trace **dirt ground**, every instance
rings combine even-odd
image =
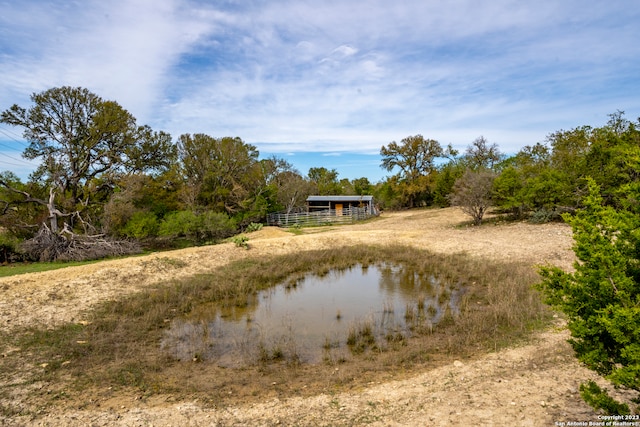
[[[234,406],[220,409],[193,401],[184,402],[170,396],[140,400],[133,396],[117,396],[99,407],[84,410],[52,409],[35,417],[0,418],[0,425],[69,426],[104,426],[315,425],[436,426],[465,425],[501,426],[506,425],[538,426],[600,421],[597,414],[581,400],[578,389],[581,382],[592,379],[611,390],[611,386],[578,363],[566,341],[568,334],[559,318],[556,326],[535,336],[530,343],[422,372],[410,378],[370,385],[358,391],[274,400],[248,404],[239,402]],[[388,244],[398,243],[443,253],[465,253],[489,259],[526,261],[532,265],[551,264],[570,269],[574,260],[570,227],[561,224],[493,223],[477,227],[467,226],[468,218],[455,208],[384,213],[377,220],[346,226],[314,228],[297,235],[270,226],[249,235],[249,252],[230,243],[180,250],[0,279],[0,330],[10,332],[19,326],[36,325],[52,326],[65,322],[83,322],[83,311],[98,302],[140,290],[161,280],[204,272],[247,255],[276,254],[362,243]],[[0,388],[11,389],[11,395],[20,396],[21,387],[30,387],[17,381],[11,384],[0,384]],[[0,343],[2,354],[16,350]],[[180,269],[167,260],[181,260]],[[29,401],[20,403],[28,410]]]

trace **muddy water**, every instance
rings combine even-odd
[[[178,319],[173,322],[161,345],[163,350],[180,360],[187,361],[197,360],[214,362],[222,366],[234,367],[260,360],[279,359],[293,359],[306,363],[318,363],[332,351],[334,357],[341,352],[348,355],[347,336],[359,325],[370,325],[381,345],[388,334],[401,334],[408,338],[415,328],[436,325],[448,310],[456,314],[463,289],[432,276],[421,276],[400,266],[382,265],[358,266],[343,271],[332,271],[322,277],[311,275],[294,285],[280,285],[251,297],[245,307],[200,307],[196,319]]]

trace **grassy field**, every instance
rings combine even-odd
[[[72,266],[84,265],[100,261],[85,261],[83,262],[61,262],[39,263],[18,263],[6,265],[0,267],[0,277],[7,277],[24,274],[55,270]]]

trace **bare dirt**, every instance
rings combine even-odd
[[[95,426],[324,425],[419,426],[479,425],[488,426],[518,425],[541,426],[572,422],[599,422],[598,415],[581,400],[578,390],[580,384],[591,379],[611,390],[611,386],[579,363],[567,343],[568,333],[559,318],[554,328],[536,334],[527,344],[449,364],[394,381],[378,382],[356,391],[237,404],[220,409],[197,401],[185,401],[175,396],[165,396],[142,400],[132,395],[113,396],[101,406],[83,410],[54,407],[36,415],[28,409],[29,401],[20,403],[29,416],[0,417],[0,425]],[[204,272],[247,255],[276,254],[362,243],[406,245],[442,253],[464,253],[488,259],[524,261],[532,265],[551,264],[570,270],[574,260],[570,227],[562,224],[492,223],[477,227],[468,226],[468,218],[455,208],[385,213],[378,219],[355,225],[307,229],[299,236],[271,226],[249,235],[249,252],[231,243],[173,251],[0,279],[0,330],[10,333],[20,326],[52,326],[67,322],[82,322],[84,312],[96,303],[141,290],[161,280]],[[21,390],[33,386],[14,379],[11,384],[0,384],[6,395],[24,396]],[[0,350],[5,354],[16,350],[0,344]]]

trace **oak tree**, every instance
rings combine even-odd
[[[426,139],[421,135],[416,135],[403,138],[400,143],[393,141],[386,146],[381,147],[380,154],[382,157],[382,167],[388,171],[392,171],[395,167],[399,168],[399,173],[400,177],[411,180],[423,175],[427,175],[435,169],[435,162],[436,158],[443,157],[445,153],[438,141],[431,139]]]
[[[338,179],[338,172],[334,169],[330,170],[324,167],[313,167],[309,169],[308,176],[309,180],[314,187],[314,192],[318,195],[339,195],[343,194],[342,187]]]
[[[196,205],[218,212],[224,212],[231,215],[240,213],[253,202],[255,194],[254,190],[264,182],[264,176],[262,168],[258,160],[259,153],[255,146],[244,142],[240,137],[229,137],[217,138],[204,134],[182,134],[179,139],[178,145],[180,162],[184,176],[187,182],[186,189],[193,189],[193,201]]]
[[[169,135],[163,132],[154,132],[147,126],[138,126],[134,117],[116,102],[105,100],[85,88],[64,86],[31,95],[32,107],[24,108],[16,104],[0,114],[0,122],[25,129],[23,135],[29,144],[22,156],[31,160],[40,160],[40,164],[30,178],[49,188],[48,198],[36,198],[24,192],[24,198],[48,207],[50,224],[55,229],[58,218],[68,218],[67,225],[73,226],[76,219],[88,226],[94,226],[86,214],[95,200],[100,197],[104,200],[113,186],[113,177],[119,174],[158,170],[168,167],[174,156],[174,148]],[[9,183],[1,182],[3,186],[7,187]]]
[[[450,147],[445,151],[437,140],[426,139],[420,134],[403,138],[400,143],[393,141],[386,146],[381,147],[380,154],[382,158],[381,167],[388,171],[399,170],[393,178],[393,186],[397,185],[397,192],[402,199],[401,204],[407,207],[414,207],[426,204],[432,199],[432,188],[434,184],[434,180],[432,176],[436,170],[436,159],[452,155],[454,150]]]

